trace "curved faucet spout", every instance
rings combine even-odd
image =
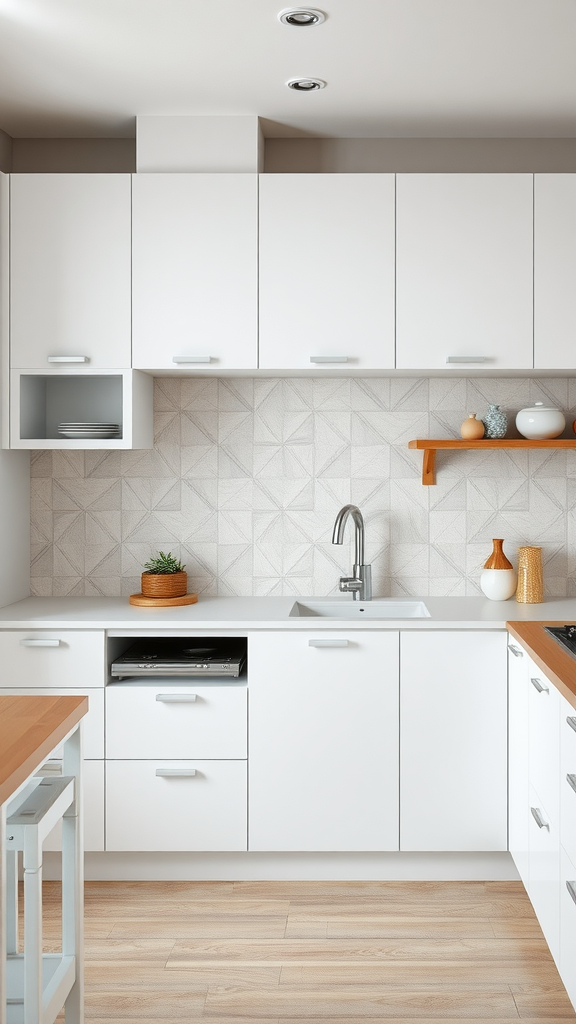
[[[372,597],[371,576],[371,566],[364,564],[364,520],[358,507],[348,503],[338,513],[335,521],[332,539],[332,543],[339,545],[343,544],[346,521],[351,517],[354,523],[355,531],[355,559],[353,569],[353,576],[340,578],[339,585],[341,592],[352,593],[353,600],[369,601]]]

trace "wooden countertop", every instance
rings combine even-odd
[[[505,623],[511,635],[517,639],[536,663],[572,706],[576,709],[576,660],[566,651],[548,634],[544,631],[543,626],[559,626],[576,624],[570,621],[559,621],[545,620],[540,622],[532,621],[513,621]]]
[[[0,696],[0,804],[6,802],[13,794],[38,768],[88,711],[88,696]]]

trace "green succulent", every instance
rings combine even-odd
[[[174,558],[170,552],[166,554],[159,550],[159,556],[155,558],[151,558],[144,566],[146,572],[150,574],[160,575],[177,573],[183,571],[185,567],[180,561]]]

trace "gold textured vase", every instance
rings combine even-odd
[[[517,603],[542,603],[544,598],[543,587],[542,548],[533,546],[519,547],[518,558],[518,581],[516,595]]]

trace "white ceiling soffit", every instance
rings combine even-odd
[[[277,19],[285,0],[16,0],[0,0],[0,127],[14,137],[69,137],[132,136],[135,115],[259,115],[269,136],[398,137],[568,137],[576,135],[576,0],[324,0],[314,4],[327,14],[324,23],[313,27],[286,27]],[[315,76],[328,84],[310,95],[286,88],[287,80]]]

